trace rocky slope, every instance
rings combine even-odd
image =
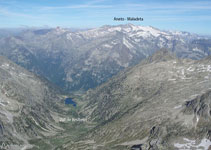
[[[56,123],[58,121],[58,117],[62,114],[62,108],[60,92],[44,79],[41,79],[37,76],[29,72],[3,57],[0,55],[0,149],[7,149],[11,150],[26,149],[33,147],[28,141],[31,139],[39,138],[43,138],[47,136],[53,135],[62,130]]]
[[[111,77],[120,71],[130,66],[133,66],[156,51],[158,49],[165,47],[176,53],[180,57],[186,57],[196,59],[202,58],[211,54],[209,40],[203,37],[185,32],[162,31],[153,27],[147,26],[137,26],[130,24],[114,26],[105,26],[98,28],[81,31],[73,31],[61,28],[51,29],[27,30],[18,35],[0,39],[0,54],[5,56],[24,67],[36,73],[45,77],[59,86],[69,91],[87,90],[87,89],[95,87],[106,81]]]
[[[64,149],[93,149],[118,150],[137,148],[150,150],[163,149],[200,149],[207,150],[211,148],[211,61],[210,56],[205,59],[197,61],[186,59],[180,59],[166,50],[160,50],[151,57],[134,67],[122,72],[94,90],[89,90],[83,99],[88,102],[84,107],[81,112],[87,115],[89,120],[99,123],[97,127],[91,131],[77,143],[68,143],[63,146]]]

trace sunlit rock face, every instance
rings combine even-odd
[[[60,131],[62,129],[57,126],[55,118],[63,108],[60,107],[61,101],[60,92],[52,85],[47,81],[38,77],[32,73],[17,65],[5,58],[0,55],[0,149],[9,149],[13,150],[29,148],[33,147],[28,141],[30,139],[41,138],[46,136],[53,135]]]
[[[211,141],[211,95],[211,61],[210,57],[200,60],[180,59],[168,51],[163,49],[134,67],[123,71],[105,83],[95,89],[88,91],[84,98],[88,103],[82,108],[82,112],[88,116],[88,120],[99,123],[97,127],[78,143],[74,144],[77,147],[95,147],[99,149],[113,149],[117,150],[134,148],[138,146],[145,150],[164,149],[209,149]],[[70,149],[74,145],[67,145]],[[88,143],[87,139],[93,142]]]

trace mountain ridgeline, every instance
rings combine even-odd
[[[125,25],[111,26],[103,26],[98,28],[80,31],[74,31],[67,29],[58,28],[54,29],[30,29],[22,31],[21,33],[0,38],[0,55],[5,56],[16,63],[29,70],[48,79],[50,81],[68,91],[85,91],[91,88],[93,88],[103,83],[123,69],[137,64],[145,58],[151,55],[156,51],[164,47],[168,48],[175,53],[178,57],[185,58],[200,59],[211,54],[210,39],[186,32],[162,31],[156,28],[149,26],[137,26],[130,24]]]
[[[12,62],[4,57],[0,56],[0,149],[7,149],[11,150],[28,149],[34,147],[29,142],[29,140],[34,139],[38,139],[43,138],[46,136],[52,136],[63,130],[56,122],[58,122],[58,118],[64,113],[62,102],[62,97],[60,91],[53,87],[52,84],[45,80],[40,78],[32,73],[17,65]]]
[[[172,149],[176,150],[185,149],[201,149],[206,150],[210,149],[211,141],[211,61],[210,57],[201,60],[181,59],[176,57],[175,54],[163,49],[134,67],[121,72],[119,74],[95,89],[89,90],[83,98],[86,103],[80,112],[86,114],[89,120],[97,123],[97,126],[79,141],[73,144],[68,143],[63,146],[69,149],[76,147],[92,149],[93,148],[101,150],[115,150],[130,149],[134,147],[138,147],[143,150],[151,150]]]

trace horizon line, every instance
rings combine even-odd
[[[169,32],[167,31],[178,32],[176,31],[181,32],[185,32],[193,34],[196,34],[202,36],[211,36],[211,34],[206,34],[193,32],[184,30],[170,29],[161,29],[158,27],[150,25],[138,25],[131,23],[125,23],[123,24],[109,24],[101,25],[93,27],[81,27],[71,26],[73,27],[69,26],[67,26],[69,27],[60,25],[52,26],[48,25],[38,26],[32,26],[22,25],[15,27],[0,27],[0,30],[4,30],[5,28],[5,30],[16,29],[23,29],[21,30],[28,29],[55,29],[59,27],[60,28],[66,29],[83,30],[89,30],[99,28],[101,28],[105,26],[110,26],[114,27],[117,26],[132,25],[136,26],[151,27],[162,31],[166,31]]]

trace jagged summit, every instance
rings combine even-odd
[[[156,62],[165,61],[176,59],[177,59],[176,54],[175,54],[168,49],[164,48],[161,49],[157,51],[151,56],[150,56],[145,60],[144,61],[148,63]]]

